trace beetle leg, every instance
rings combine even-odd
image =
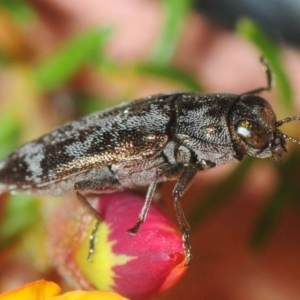
[[[209,169],[215,167],[215,163],[201,159],[197,163],[186,166],[180,178],[176,184],[173,191],[174,199],[174,207],[176,214],[178,224],[183,236],[184,245],[186,250],[187,258],[187,263],[188,265],[191,258],[192,258],[191,247],[189,241],[189,235],[190,227],[187,221],[180,202],[180,199],[189,187],[191,184],[198,170],[202,170]]]
[[[76,194],[77,198],[81,204],[91,215],[93,217],[96,219],[96,222],[89,237],[89,247],[88,251],[87,260],[90,264],[91,262],[91,258],[95,251],[95,237],[98,230],[99,225],[102,220],[103,220],[101,216],[97,211],[87,200],[78,190],[76,190]]]
[[[92,255],[95,253],[95,240],[96,234],[98,230],[99,224],[103,221],[102,217],[99,213],[81,193],[80,191],[87,191],[96,193],[103,192],[111,192],[120,190],[121,186],[117,179],[111,178],[108,180],[106,179],[105,181],[101,180],[86,180],[75,183],[74,187],[77,198],[81,204],[96,220],[96,222],[89,237],[89,246],[87,260],[90,264]]]
[[[83,195],[77,190],[75,192],[77,198],[81,204],[86,210],[89,213],[99,222],[103,221],[101,216],[97,211]]]
[[[198,169],[195,165],[191,165],[187,167],[186,167],[178,182],[177,182],[173,191],[174,199],[174,207],[176,214],[178,224],[183,236],[182,236],[187,255],[187,264],[188,264],[192,256],[191,251],[191,247],[189,241],[189,235],[190,227],[187,221],[182,208],[180,201],[180,199],[183,195],[186,190],[187,190],[194,178]]]
[[[89,246],[87,259],[88,263],[90,263],[92,262],[91,257],[94,255],[95,251],[96,234],[98,230],[100,224],[101,223],[97,220],[94,225],[91,233],[89,237]]]
[[[245,93],[240,94],[242,95],[253,94],[258,94],[265,91],[269,91],[271,90],[273,81],[274,81],[272,72],[265,58],[263,57],[261,57],[261,63],[263,67],[267,77],[267,86],[258,88]]]
[[[102,217],[100,215],[96,210],[89,202],[81,193],[82,192],[87,192],[99,194],[100,193],[109,193],[113,192],[118,191],[122,188],[118,180],[112,177],[108,179],[90,180],[83,180],[75,183],[74,187],[76,194],[76,196],[79,201],[91,215],[99,221],[101,222],[102,221]]]
[[[157,185],[157,184],[162,177],[170,177],[175,176],[181,173],[183,168],[183,164],[172,164],[168,163],[163,165],[157,169],[155,178],[154,179],[149,186],[143,207],[142,207],[137,223],[131,228],[127,230],[127,233],[132,234],[136,234],[138,231],[141,225],[145,220],[151,204]]]

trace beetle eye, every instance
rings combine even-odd
[[[267,147],[269,140],[269,136],[267,130],[261,125],[257,123],[247,120],[242,120],[237,123],[236,127],[236,131],[239,136],[243,139],[246,144],[253,148],[258,149],[263,149]]]

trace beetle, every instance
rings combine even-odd
[[[192,182],[197,172],[231,162],[240,162],[245,155],[261,158],[271,157],[278,159],[286,149],[287,140],[299,143],[299,141],[280,131],[278,127],[293,120],[300,120],[300,115],[277,121],[276,116],[270,104],[257,94],[271,89],[271,72],[265,63],[268,85],[243,94],[219,93],[203,93],[179,92],[154,95],[104,111],[95,113],[61,126],[37,139],[22,146],[0,162],[0,191],[15,191],[33,194],[58,196],[74,190],[82,204],[100,221],[101,217],[86,199],[87,194],[110,193],[142,186],[149,186],[143,207],[136,223],[128,232],[134,235],[145,220],[158,183],[170,180],[177,180],[173,191],[175,211],[179,226],[183,234],[183,240],[187,253],[187,261],[191,256],[191,249],[189,243],[189,227],[180,204],[180,199]]]

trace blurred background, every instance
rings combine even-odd
[[[69,1],[65,0],[0,0],[0,154],[2,158],[19,145],[34,138],[71,119],[124,102],[162,92],[184,90],[204,92],[222,92],[243,93],[266,85],[266,77],[259,61],[261,55],[265,56],[275,74],[275,86],[271,92],[262,95],[271,102],[279,119],[299,113],[300,109],[300,31],[300,6],[297,0],[258,0],[188,1],[166,0],[157,1],[141,0],[114,1],[104,0]],[[192,228],[191,241],[194,257],[185,275],[177,285],[154,299],[215,299],[274,300],[300,299],[300,150],[299,145],[291,145],[281,164],[271,159],[263,160],[247,159],[240,164],[229,165],[199,173],[195,182],[181,201]],[[1,195],[0,208],[0,292],[6,291],[39,278],[52,279],[64,286],[64,282],[52,267],[47,255],[47,221],[53,210],[63,203],[63,199],[34,197],[21,195]],[[168,181],[161,190],[165,210],[174,218],[171,193],[174,183]],[[300,137],[299,123],[295,122],[284,127],[285,132],[295,137]]]

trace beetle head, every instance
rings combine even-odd
[[[281,121],[276,121],[276,116],[270,104],[264,99],[256,95],[250,94],[240,95],[240,99],[236,102],[231,111],[229,118],[230,130],[236,151],[238,156],[248,155],[261,158],[270,157],[277,159],[280,157],[283,152],[286,152],[286,142],[288,139],[299,144],[300,144],[300,141],[285,134],[278,129],[282,124],[295,120],[300,120],[300,116],[298,116],[287,118]]]

